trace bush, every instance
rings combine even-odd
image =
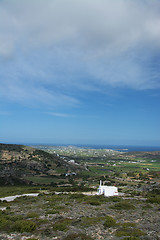
[[[27,238],[27,240],[39,240],[36,238]]]
[[[49,210],[45,213],[48,214],[57,214],[61,211],[59,211],[55,209],[50,209],[52,210]]]
[[[72,199],[82,199],[86,196],[83,194],[71,194],[70,197]]]
[[[149,197],[147,200],[147,202],[151,203],[155,203],[160,204],[160,195],[155,195],[157,196]]]
[[[100,222],[103,218],[104,217],[82,217],[81,220],[81,225],[85,227],[88,227],[92,225],[95,225]]]
[[[116,225],[116,221],[113,217],[109,216],[106,216],[105,219],[104,225],[105,229],[107,227],[114,227]]]
[[[132,237],[137,237],[145,235],[145,233],[139,229],[137,228],[125,227],[123,227],[119,229],[116,231],[116,236],[119,237],[125,236]]]
[[[9,215],[7,216],[6,216],[8,220],[11,220],[12,222],[16,222],[16,221],[24,219],[23,218],[23,216],[21,215]]]
[[[26,232],[33,232],[36,228],[36,224],[32,221],[23,220],[19,220],[15,222],[12,226],[12,231],[21,232],[21,233]]]
[[[67,211],[66,207],[64,206],[58,206],[54,204],[55,205],[50,204],[51,209],[48,209],[46,212],[46,214],[57,214],[61,212],[62,211]]]
[[[35,212],[30,212],[27,214],[27,218],[38,218],[40,216]]]
[[[9,220],[5,218],[7,217],[0,217],[0,231],[8,231],[6,232],[10,231],[10,227],[12,222]]]
[[[86,204],[90,204],[96,206],[101,205],[102,202],[104,202],[104,196],[102,200],[101,196],[86,196],[82,194],[73,194],[70,196],[71,199],[75,199],[79,202],[85,202]]]
[[[102,204],[97,200],[93,200],[95,199],[86,201],[87,204],[90,204],[94,206],[98,206]]]
[[[135,206],[129,202],[127,201],[121,201],[123,202],[119,202],[114,205],[111,206],[112,209],[121,210],[130,210],[135,209]]]
[[[121,200],[122,199],[116,196],[112,196],[114,197],[110,197],[109,196],[108,201],[115,202],[120,202]]]
[[[66,219],[68,218],[64,219],[58,221],[54,223],[53,228],[54,231],[67,231],[68,229],[68,225],[72,223],[72,220],[70,219]]]
[[[121,225],[126,228],[129,227],[135,227],[136,225],[136,223],[130,222],[126,222]]]
[[[106,198],[103,196],[85,196],[85,198],[83,200],[86,202],[84,203],[90,204],[96,206],[102,205],[101,204],[106,202]]]

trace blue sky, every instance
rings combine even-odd
[[[160,33],[160,0],[146,0],[139,1],[125,0],[53,0],[0,0],[0,142],[21,143],[80,144],[148,145],[160,146]]]

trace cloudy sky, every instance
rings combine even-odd
[[[0,142],[25,143],[53,143],[111,144],[144,145],[160,145],[160,0],[151,0],[73,0],[0,0],[0,138]]]

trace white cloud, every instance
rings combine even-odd
[[[29,85],[24,83],[20,84],[15,84],[15,81],[13,81],[13,85],[10,80],[9,83],[5,85],[1,86],[0,85],[1,99],[6,98],[10,101],[19,103],[23,105],[35,107],[43,107],[47,105],[51,107],[51,106],[55,107],[64,106],[71,106],[71,107],[79,105],[79,101],[75,98],[62,93],[57,93],[56,91],[52,90],[39,86]]]
[[[156,65],[154,56],[160,54],[160,17],[159,13],[160,7],[160,2],[157,0],[152,1],[148,0],[139,1],[125,0],[54,0],[2,0],[0,3],[0,42],[1,82],[5,81],[6,84],[2,83],[0,89],[1,93],[12,99],[37,102],[61,104],[78,104],[76,97],[71,96],[71,92],[78,90],[94,91],[97,89],[103,89],[107,86],[116,87],[124,87],[136,89],[151,89],[160,87],[159,78],[159,66]]]
[[[71,116],[71,118],[75,117],[75,115],[62,113],[52,112],[48,112],[48,114],[52,116],[66,118],[70,118]]]
[[[149,0],[138,1],[114,0],[102,0],[98,1],[94,0],[53,0],[30,0],[26,1],[20,0],[5,0],[1,2],[1,24],[1,28],[3,36],[6,36],[6,40],[11,41],[15,48],[18,41],[22,45],[19,47],[31,46],[29,47],[41,46],[46,44],[71,45],[95,52],[102,53],[101,50],[106,53],[113,51],[115,53],[123,51],[139,43],[144,41],[146,42],[151,41],[160,46],[159,40],[160,34],[159,20],[160,22],[159,11],[160,5],[159,1],[153,0],[151,4]],[[10,34],[11,39],[7,37]]]

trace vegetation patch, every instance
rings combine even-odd
[[[59,214],[61,212],[59,210],[55,209],[51,209],[47,211],[46,210],[46,214]]]
[[[69,226],[73,221],[72,219],[66,218],[67,219],[63,219],[58,221],[53,224],[53,230],[56,231],[67,231]]]
[[[105,218],[104,227],[107,228],[113,227],[116,226],[116,221],[112,216],[108,216],[108,214]]]
[[[83,201],[85,199],[85,195],[80,193],[76,194],[71,194],[69,195],[70,199],[73,199]]]
[[[110,202],[120,202],[121,200],[121,198],[116,196],[112,196],[114,197],[109,197],[106,199]]]
[[[8,231],[10,231],[10,227],[12,223],[10,220],[6,219],[6,217],[0,217],[0,231],[10,232]]]
[[[127,227],[123,227],[119,228],[116,232],[116,236],[119,237],[125,236],[132,237],[139,237],[145,235],[145,233],[141,230],[137,228]]]
[[[19,220],[15,222],[12,226],[11,230],[14,231],[22,233],[25,232],[33,232],[36,228],[37,227],[35,222],[28,220]]]
[[[148,203],[146,203],[146,204],[142,206],[142,209],[146,210],[144,209],[148,209],[152,208],[152,205]]]
[[[47,209],[46,214],[57,214],[63,211],[67,212],[67,210],[65,206],[61,206],[57,205],[59,206],[54,205],[50,205],[48,211]]]
[[[107,200],[108,199],[103,196],[99,196],[95,195],[96,196],[85,196],[85,198],[83,199],[86,204],[95,205],[93,206],[98,206],[106,202]]]
[[[101,222],[104,218],[105,217],[82,217],[80,223],[83,227],[88,227],[92,225],[96,225]]]
[[[11,215],[8,213],[5,212],[0,215],[0,231],[9,232],[22,232],[20,233],[27,232],[31,232],[35,230],[36,228],[36,223],[32,221],[28,220],[23,220],[23,216],[19,215]]]
[[[111,206],[110,208],[118,210],[132,210],[136,209],[134,205],[128,201],[126,200],[124,201],[123,201],[116,203],[116,204]]]
[[[147,202],[151,203],[155,203],[160,204],[160,195],[156,195],[152,197],[148,197]]]
[[[122,227],[126,228],[129,227],[135,227],[136,225],[136,223],[130,222],[126,222],[122,224]]]
[[[40,215],[36,212],[29,212],[26,217],[29,218],[38,218],[39,216]]]

